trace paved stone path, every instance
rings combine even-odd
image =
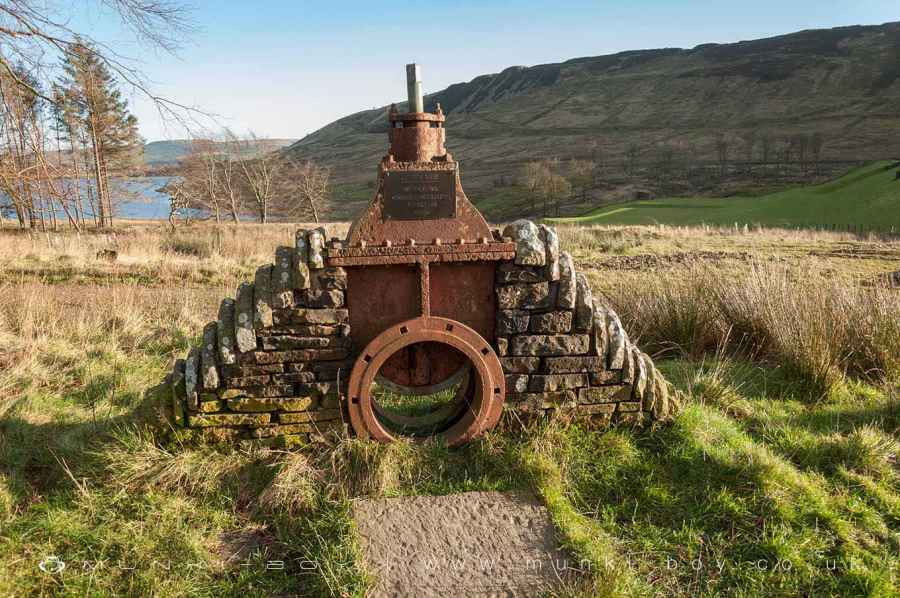
[[[577,563],[557,548],[556,533],[548,511],[534,497],[498,492],[472,492],[447,496],[427,496],[355,501],[353,509],[367,566],[379,581],[370,596],[377,597],[415,596],[420,597],[505,597],[534,596],[561,584],[562,569],[576,567]]]

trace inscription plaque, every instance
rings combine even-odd
[[[422,171],[390,171],[386,173],[383,218],[387,219],[400,220],[430,220],[456,217],[456,171],[420,170]]]

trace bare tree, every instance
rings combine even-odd
[[[283,163],[282,159],[274,150],[274,145],[267,140],[261,139],[251,132],[246,140],[240,141],[244,156],[250,156],[255,153],[254,157],[246,157],[238,161],[243,181],[247,188],[249,197],[254,206],[259,222],[265,224],[268,220],[270,207],[276,191],[275,179]]]
[[[589,160],[570,159],[567,165],[567,169],[571,186],[579,188],[582,201],[586,200],[587,188],[593,181],[593,173],[596,169],[596,163]]]
[[[548,205],[551,201],[555,201],[558,213],[559,204],[562,197],[571,194],[572,186],[566,178],[561,175],[552,172],[549,176],[542,181],[542,195],[544,199],[543,206],[543,213],[545,217],[549,215],[548,210]]]
[[[330,169],[318,165],[312,161],[305,161],[293,174],[296,181],[297,191],[301,200],[308,205],[315,222],[319,224],[319,213],[330,193]]]
[[[550,175],[550,167],[546,161],[534,161],[526,163],[524,170],[524,182],[530,193],[531,197],[531,209],[533,213],[536,209],[536,201],[539,191],[544,184],[544,182]]]
[[[68,6],[68,13],[61,11],[66,4],[42,2],[37,0],[0,0],[0,43],[5,51],[0,57],[0,69],[12,78],[17,85],[48,102],[54,102],[53,96],[43,93],[42,89],[50,89],[53,66],[69,57],[81,46],[88,46],[95,57],[124,81],[151,98],[163,112],[176,116],[177,111],[186,108],[152,93],[140,71],[119,55],[112,48],[69,26],[73,16],[85,10],[85,3],[73,3]],[[178,0],[91,0],[87,4],[117,16],[123,25],[140,41],[146,45],[174,53],[186,35],[193,30],[186,4]],[[31,81],[18,75],[15,64],[24,64],[28,72],[36,74],[39,79]]]
[[[218,144],[211,139],[198,138],[191,140],[187,154],[180,164],[181,182],[176,188],[181,195],[183,202],[191,207],[207,211],[212,214],[217,223],[221,222],[222,209],[228,206],[221,191],[220,171],[226,158],[222,155],[222,144]]]

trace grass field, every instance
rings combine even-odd
[[[582,582],[560,593],[567,596],[798,596],[898,595],[900,565],[900,290],[885,287],[881,274],[900,269],[900,242],[873,235],[723,228],[561,226],[561,240],[598,293],[620,312],[627,328],[685,398],[686,407],[671,426],[593,431],[558,420],[522,433],[500,429],[458,451],[430,444],[378,445],[336,437],[330,445],[292,452],[186,443],[153,427],[153,388],[214,316],[219,300],[293,238],[291,225],[221,227],[198,225],[171,235],[163,227],[135,226],[110,235],[1,235],[0,245],[0,595],[87,595],[226,596],[259,595],[363,596],[371,579],[360,560],[350,509],[352,498],[527,488],[542,498],[554,517],[562,543],[587,565]],[[120,257],[112,263],[95,258],[99,249],[118,247]],[[41,571],[52,554],[67,564],[59,573]],[[343,234],[347,225],[332,225],[328,233]]]
[[[795,226],[808,227],[837,227],[840,231],[851,225],[858,229],[900,229],[900,182],[895,175],[900,163],[881,161],[856,169],[837,180],[816,186],[802,187],[756,197],[700,198],[679,198],[638,201],[609,205],[579,217],[549,220],[555,223],[638,225],[661,223],[675,225],[726,225],[743,224],[773,227]]]

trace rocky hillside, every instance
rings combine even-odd
[[[819,134],[824,141],[822,160],[858,161],[900,157],[900,22],[874,26],[854,26],[825,30],[810,30],[771,38],[728,44],[706,44],[690,49],[641,50],[530,67],[515,67],[451,86],[425,98],[428,111],[439,101],[448,117],[448,147],[462,164],[465,185],[475,200],[498,176],[517,177],[525,161],[543,157],[588,158],[609,164],[625,162],[630,147],[648,157],[665,145],[691,161],[717,160],[717,139],[727,138],[730,160],[744,159],[744,140],[751,132],[772,137],[774,147],[794,133]],[[288,151],[301,158],[312,158],[333,166],[337,182],[360,184],[374,179],[376,164],[386,148],[386,107],[361,112],[339,119],[290,146]]]

